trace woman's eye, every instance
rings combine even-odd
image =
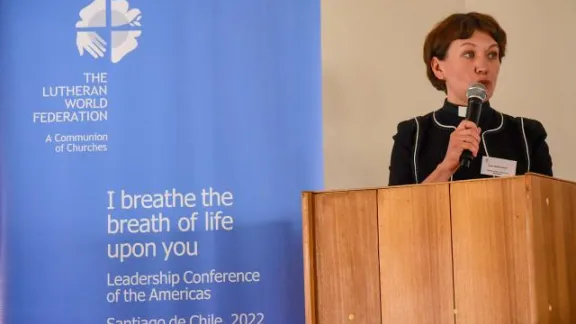
[[[464,57],[469,58],[473,58],[474,56],[474,52],[470,51],[464,53]]]
[[[496,52],[490,52],[488,55],[490,59],[497,59],[498,57],[498,53]]]

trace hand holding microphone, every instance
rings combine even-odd
[[[451,135],[450,138],[446,155],[442,163],[444,167],[453,173],[460,167],[468,167],[473,159],[477,156],[480,143],[480,134],[481,130],[478,126],[483,102],[486,98],[486,89],[484,85],[480,83],[474,83],[469,88],[467,92],[468,102],[466,117],[459,125]]]

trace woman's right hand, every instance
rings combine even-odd
[[[459,168],[460,162],[460,157],[464,150],[468,150],[472,152],[473,156],[476,157],[479,149],[481,128],[477,127],[472,121],[467,120],[463,120],[451,134],[446,154],[444,159],[439,166],[453,174]]]

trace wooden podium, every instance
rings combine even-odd
[[[306,324],[330,324],[349,323],[372,324],[477,324],[572,324],[576,323],[576,183],[532,174],[514,177],[446,183],[335,191],[304,192],[302,197],[306,316]]]

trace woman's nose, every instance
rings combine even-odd
[[[475,62],[475,72],[479,74],[486,74],[488,71],[488,65],[485,59],[481,58],[478,58]]]

